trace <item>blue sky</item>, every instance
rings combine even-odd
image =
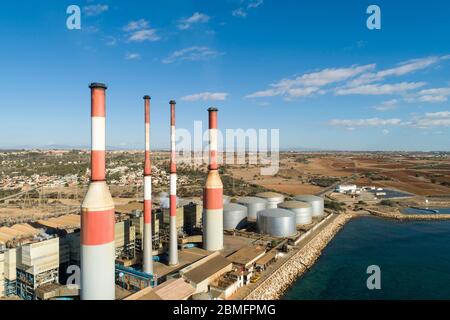
[[[419,1],[371,1],[357,0],[335,1],[230,0],[202,1],[176,0],[128,1],[98,0],[84,1],[3,1],[0,13],[0,120],[0,148],[50,145],[88,146],[90,142],[89,83],[94,81],[107,83],[107,145],[119,147],[143,148],[143,94],[152,95],[152,148],[164,148],[169,146],[169,100],[177,99],[177,126],[192,130],[194,121],[207,119],[206,109],[212,105],[219,107],[219,124],[221,128],[279,128],[281,148],[302,148],[352,150],[450,150],[450,19],[450,2],[437,0]],[[72,4],[82,7],[82,30],[68,30],[66,8]],[[368,30],[366,8],[375,3],[381,8],[382,30]]]

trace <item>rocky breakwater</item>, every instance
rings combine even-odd
[[[450,214],[404,214],[398,211],[392,212],[382,212],[377,210],[367,209],[367,211],[371,213],[373,215],[379,217],[404,221],[414,220],[419,221],[442,220],[450,220]]]
[[[308,243],[300,249],[268,277],[261,282],[244,300],[272,300],[279,299],[290,286],[296,281],[298,277],[304,274],[307,270],[313,266],[315,262],[320,256],[323,250],[339,231],[354,215],[352,214],[340,214]]]

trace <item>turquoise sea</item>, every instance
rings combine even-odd
[[[346,224],[327,247],[315,265],[289,289],[283,299],[293,300],[304,299],[450,299],[450,221],[414,222],[400,222],[372,217],[362,217],[353,220]],[[369,275],[366,271],[369,265],[378,265],[381,270],[381,290],[367,290],[366,282]]]

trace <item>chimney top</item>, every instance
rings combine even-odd
[[[92,83],[89,86],[90,89],[98,88],[102,88],[106,90],[107,88],[107,86],[105,84],[101,83],[94,83],[96,82]]]
[[[172,100],[168,103],[172,104],[176,104],[176,101],[174,100]]]
[[[219,109],[215,107],[211,107],[207,110],[210,112],[217,112],[218,110]]]
[[[143,98],[145,100],[150,99],[152,98],[148,95],[145,95]]]

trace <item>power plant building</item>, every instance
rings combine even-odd
[[[17,248],[17,267],[16,265],[17,274],[16,285],[17,295],[25,300],[31,300],[35,299],[35,290],[40,286],[51,283],[58,283],[59,261],[59,238],[56,237],[51,239],[39,241],[34,243],[21,246]]]

